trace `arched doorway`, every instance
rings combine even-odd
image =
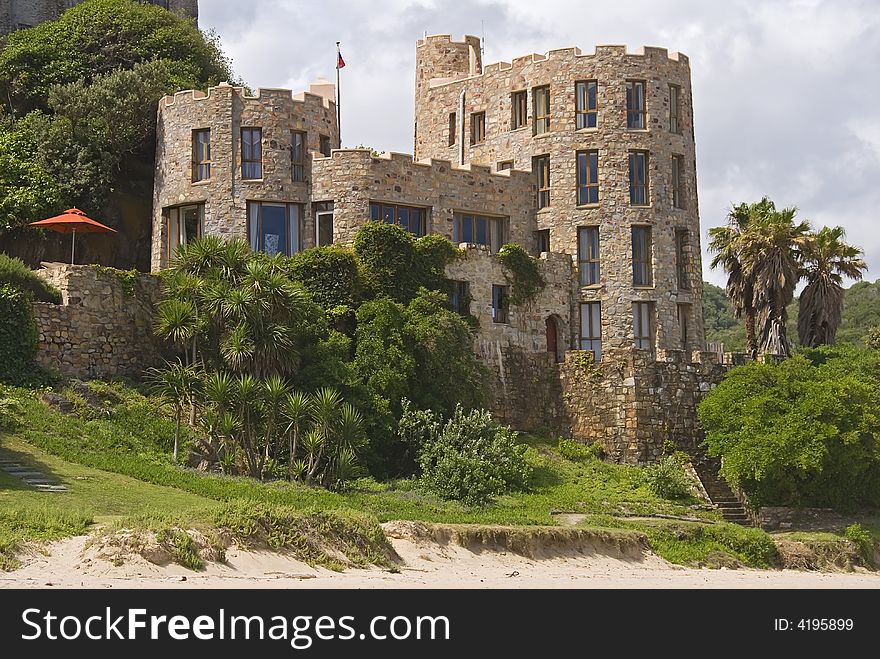
[[[559,341],[559,327],[556,319],[553,315],[546,318],[546,336],[547,352],[551,354],[555,362],[560,362]]]

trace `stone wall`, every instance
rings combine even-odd
[[[0,0],[0,34],[5,34],[24,27],[31,27],[46,21],[55,20],[66,10],[78,4],[84,0]],[[146,1],[193,18],[198,20],[198,0],[144,0]]]
[[[393,153],[372,157],[370,150],[349,149],[334,151],[330,158],[316,158],[313,163],[313,197],[315,201],[334,201],[334,241],[351,245],[358,229],[370,220],[370,201],[400,204],[426,208],[428,213],[427,234],[441,234],[453,240],[453,217],[456,211],[508,218],[508,241],[530,246],[532,242],[535,188],[533,178],[525,172],[509,171],[494,175],[487,167],[473,166],[458,168],[445,161],[431,160],[417,163],[410,155]]]
[[[551,251],[578,256],[578,227],[599,226],[601,284],[580,289],[580,302],[601,301],[603,344],[606,348],[623,348],[633,345],[633,301],[654,302],[654,334],[657,349],[703,350],[704,342],[700,240],[689,58],[656,47],[629,54],[623,46],[598,46],[593,54],[583,54],[576,48],[556,49],[545,55],[531,54],[511,61],[475,66],[463,56],[474,37],[456,43],[446,34],[419,40],[416,50],[416,158],[438,158],[497,167],[500,162],[511,161],[516,169],[531,170],[533,156],[550,156],[550,206],[536,212],[535,230],[549,230]],[[652,227],[653,286],[633,286],[631,226],[642,225]],[[599,204],[577,205],[576,152],[583,150],[598,150]],[[631,149],[649,152],[649,205],[636,207],[629,204],[628,156]],[[597,128],[576,129],[575,82],[597,79]],[[646,130],[626,129],[626,81],[643,80],[646,84]],[[546,85],[550,87],[550,132],[533,135],[533,88]],[[690,244],[683,267],[687,270],[689,289],[678,287],[675,236],[676,229],[687,230]],[[672,201],[672,155],[684,157],[683,208],[674,208]],[[528,119],[523,127],[512,130],[511,93],[518,91],[527,92]],[[680,132],[671,132],[669,120],[670,84],[680,87]],[[484,143],[470,144],[471,118],[474,112],[486,112],[486,135]],[[678,323],[678,304],[690,305],[687,342],[683,342]],[[449,145],[449,113],[456,113],[456,144]]]
[[[90,266],[76,266],[52,263],[37,271],[38,275],[61,291],[62,304],[33,303],[39,334],[37,361],[40,366],[68,377],[85,378],[101,378],[142,375],[146,368],[158,365],[162,353],[153,333],[153,310],[160,292],[159,279],[150,275],[141,274],[129,285],[124,284],[118,271]]]
[[[157,148],[153,211],[152,270],[168,267],[167,237],[167,216],[171,208],[204,203],[202,234],[248,239],[247,202],[252,201],[300,204],[305,220],[303,228],[303,248],[315,245],[311,208],[312,154],[319,151],[321,134],[329,137],[334,148],[339,143],[333,85],[317,84],[312,87],[314,93],[293,94],[290,90],[260,89],[255,96],[248,96],[243,88],[222,84],[205,93],[191,90],[166,97],[159,102],[157,133]],[[262,178],[253,180],[243,179],[241,175],[241,131],[243,127],[262,128]],[[192,148],[193,130],[211,129],[211,176],[208,180],[192,182]],[[291,141],[293,131],[304,131],[307,135],[304,181],[293,181],[291,157]]]

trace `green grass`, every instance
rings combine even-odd
[[[3,505],[0,509],[0,570],[11,570],[18,566],[17,554],[22,548],[23,543],[30,541],[39,542],[51,541],[74,535],[84,534],[93,520],[88,515],[57,509],[51,506],[39,507],[16,507]]]

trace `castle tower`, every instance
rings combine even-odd
[[[435,158],[502,169],[532,170],[537,186],[534,241],[524,246],[535,254],[546,251],[567,253],[575,264],[570,346],[581,349],[638,347],[649,350],[704,350],[701,262],[690,66],[686,56],[650,46],[629,54],[624,46],[600,46],[590,55],[571,47],[481,66],[479,60],[467,61],[464,53],[479,52],[474,37],[455,43],[446,36],[435,36],[417,42],[415,150],[418,158]]]

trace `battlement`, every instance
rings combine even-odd
[[[394,163],[433,170],[440,174],[444,172],[453,172],[468,173],[478,176],[517,182],[528,185],[533,183],[533,173],[525,171],[512,169],[497,172],[488,166],[475,164],[455,165],[449,160],[431,158],[427,159],[415,160],[412,154],[393,152],[384,152],[374,157],[370,149],[360,148],[347,148],[345,149],[333,149],[329,158],[325,157],[317,157],[315,161],[343,160],[352,165],[374,163],[380,165],[384,163]]]
[[[509,61],[500,61],[484,64],[482,72],[467,76],[437,76],[430,79],[430,87],[434,88],[482,77],[523,68],[533,65],[565,61],[577,63],[599,58],[612,58],[627,59],[640,58],[648,62],[675,62],[689,68],[689,59],[684,53],[670,52],[665,48],[649,46],[641,46],[630,52],[625,45],[597,45],[592,53],[585,53],[578,47],[569,47],[554,49],[543,54],[533,53],[513,58]],[[448,40],[449,35],[441,35]],[[424,40],[418,43],[424,45]]]
[[[472,35],[464,35],[463,41],[455,41],[450,34],[438,34],[434,35],[428,35],[423,39],[419,39],[416,44],[417,48],[429,45],[446,44],[456,46],[467,46],[480,45],[481,41],[480,37]]]
[[[304,107],[316,107],[320,106],[326,109],[335,109],[335,102],[322,95],[308,91],[296,92],[289,89],[271,88],[258,88],[253,95],[248,94],[246,88],[221,82],[218,86],[210,87],[206,93],[200,90],[185,90],[163,97],[159,103],[160,110],[179,105],[186,106],[191,103],[202,102],[209,102],[219,98],[226,99],[236,94],[244,101],[253,101],[266,103],[275,102],[283,104],[300,105]]]

